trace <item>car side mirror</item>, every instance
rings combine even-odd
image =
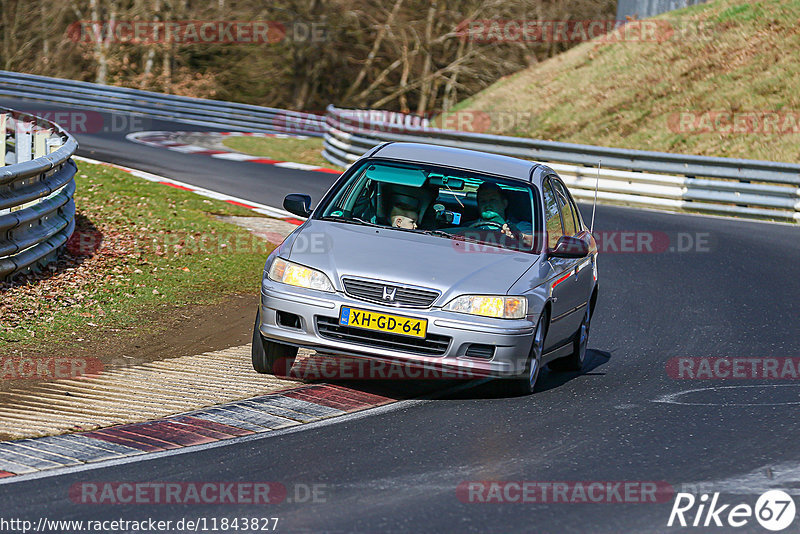
[[[566,258],[581,258],[586,257],[589,253],[589,244],[581,238],[569,236],[561,236],[555,247],[547,253],[550,257]]]
[[[297,194],[288,194],[283,201],[283,206],[286,210],[295,215],[306,218],[312,214],[311,205],[311,198],[309,195]]]

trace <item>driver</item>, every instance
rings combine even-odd
[[[521,237],[526,243],[532,241],[532,223],[525,221],[514,221],[507,215],[508,199],[503,191],[496,183],[485,181],[477,188],[477,200],[479,212],[479,218],[467,225],[473,227],[477,227],[491,223],[497,224],[503,233],[509,237],[516,238]]]

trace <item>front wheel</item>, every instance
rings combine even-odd
[[[276,376],[288,376],[295,359],[298,351],[297,347],[282,344],[271,341],[265,340],[260,332],[260,308],[257,314],[254,329],[251,352],[252,360],[252,364],[255,371],[262,374],[272,374]]]
[[[533,393],[540,372],[541,362],[548,323],[547,313],[543,312],[540,317],[535,330],[531,350],[526,365],[525,373],[517,378],[513,379],[511,388],[512,392],[518,395],[528,395]]]

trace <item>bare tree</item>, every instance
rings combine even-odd
[[[0,64],[3,68],[197,96],[207,96],[264,105],[321,111],[329,103],[351,107],[382,107],[425,114],[447,109],[506,75],[567,49],[572,43],[546,42],[485,42],[468,38],[462,30],[470,20],[541,20],[614,18],[614,0],[272,0],[267,3],[262,0],[145,0],[2,0],[0,23]],[[211,20],[222,21],[268,21],[286,29],[286,36],[268,43],[117,42],[111,29],[116,21],[152,21]],[[323,29],[322,39],[309,38],[307,28]],[[79,21],[93,21],[97,24],[84,25],[76,37],[74,30]]]

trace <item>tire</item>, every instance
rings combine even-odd
[[[521,396],[533,394],[541,369],[541,361],[548,324],[549,318],[545,311],[540,317],[534,332],[531,350],[527,360],[524,374],[511,380],[510,388],[511,393]]]
[[[282,344],[271,341],[265,340],[261,334],[259,329],[260,325],[260,309],[257,313],[254,329],[251,353],[252,359],[252,364],[255,371],[262,374],[272,374],[276,376],[288,376],[295,359],[298,351],[297,347]]]
[[[559,372],[580,371],[583,367],[585,360],[586,353],[592,316],[592,300],[587,301],[586,312],[578,329],[574,335],[572,340],[573,350],[570,355],[554,360],[547,365],[551,370]]]

